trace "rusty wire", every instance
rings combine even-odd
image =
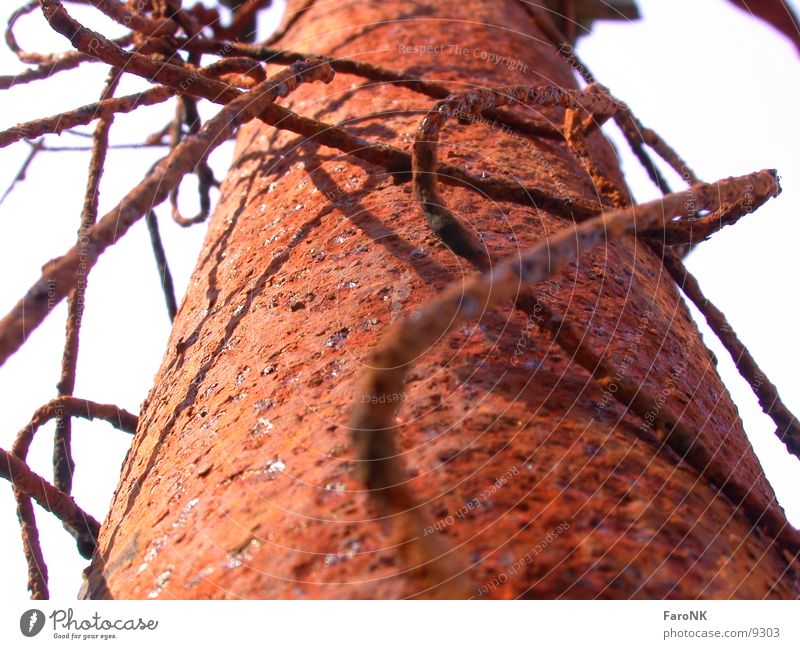
[[[151,2],[141,13],[113,0],[68,0],[76,4],[89,4],[131,32],[111,40],[76,21],[58,0],[28,1],[10,17],[4,37],[10,50],[30,68],[17,75],[0,76],[0,90],[41,80],[90,62],[110,66],[110,75],[98,102],[0,131],[0,148],[23,139],[32,149],[6,194],[21,180],[38,152],[66,149],[48,147],[45,137],[96,122],[78,242],[44,268],[42,277],[0,322],[0,365],[16,351],[53,308],[53,277],[57,301],[68,299],[66,338],[57,398],[41,407],[20,432],[10,452],[0,449],[0,475],[13,483],[32,598],[48,598],[47,568],[40,547],[32,500],[57,516],[76,538],[82,555],[92,554],[100,525],[71,499],[70,418],[101,418],[133,434],[137,417],[114,406],[73,398],[82,308],[80,279],[137,220],[146,219],[170,319],[175,317],[177,305],[154,207],[169,200],[173,217],[181,226],[205,221],[212,209],[210,190],[218,184],[207,162],[210,151],[233,136],[239,126],[252,118],[385,168],[399,182],[411,182],[429,227],[447,246],[482,270],[463,286],[449,288],[413,318],[397,322],[374,353],[363,387],[369,397],[353,410],[350,425],[367,485],[380,505],[399,517],[405,552],[418,552],[423,561],[411,561],[430,583],[445,583],[441,595],[460,596],[464,586],[453,575],[446,548],[420,531],[425,517],[404,485],[394,450],[393,417],[396,402],[379,396],[402,390],[403,368],[430,344],[462,321],[509,300],[525,312],[539,302],[534,285],[591,247],[631,234],[643,240],[656,253],[687,298],[697,305],[776,424],[780,439],[800,458],[800,431],[797,421],[725,319],[683,265],[674,247],[694,244],[749,213],[780,191],[772,170],[706,185],[661,137],[638,120],[629,107],[600,86],[572,48],[575,34],[563,35],[543,13],[521,3],[545,35],[589,85],[580,92],[548,87],[481,88],[474,84],[446,85],[356,60],[317,56],[275,48],[315,2],[308,0],[262,46],[237,41],[253,31],[256,12],[272,3],[268,0],[232,1],[233,21],[223,26],[217,11],[198,4],[186,10],[179,2]],[[599,202],[557,197],[541,187],[525,186],[500,177],[475,177],[457,166],[437,163],[436,144],[446,119],[455,117],[464,125],[481,116],[529,139],[565,141],[598,189]],[[438,101],[420,123],[412,152],[358,137],[343,127],[302,116],[276,103],[303,82],[330,81],[335,73],[359,76],[374,84],[392,83]],[[510,261],[499,259],[460,224],[440,198],[436,182],[467,188],[486,197],[541,208],[565,219],[564,229]],[[168,146],[170,150],[112,211],[97,220],[97,195],[115,115],[172,100],[176,100],[175,120],[136,146]],[[800,537],[760,495],[744,487],[666,407],[650,427],[660,444],[668,446],[738,505],[749,520],[795,557],[800,551]],[[670,187],[646,150],[654,152],[691,185],[692,201],[712,213],[700,217],[684,214],[687,192],[669,193],[660,200],[634,207],[625,191],[608,178],[590,154],[584,138],[607,119],[613,119],[657,186],[667,193]],[[588,347],[571,322],[547,307],[546,317],[537,321],[602,386],[612,379],[608,361]],[[70,41],[73,50],[44,54],[24,50],[13,32],[18,20],[40,8],[52,28]],[[35,431],[55,418],[54,485],[33,472],[25,461]],[[184,218],[178,209],[179,184],[192,172],[199,178],[200,213]],[[643,420],[649,402],[645,387],[620,380],[615,397]],[[503,109],[530,105],[564,107],[563,125]],[[137,75],[152,84],[147,90],[123,97],[111,96],[122,74]],[[217,115],[203,123],[197,107],[201,99],[223,106]],[[267,79],[265,63],[287,66]],[[212,64],[202,65],[204,55],[218,57]]]
[[[661,229],[674,218],[685,213],[688,199],[693,198],[700,209],[717,209],[722,202],[732,202],[752,188],[761,196],[776,196],[780,191],[775,170],[766,170],[743,177],[723,180],[713,184],[696,184],[688,191],[671,194],[646,204],[603,213],[580,224],[564,228],[554,236],[509,260],[495,262],[489,253],[476,259],[470,251],[456,252],[486,271],[482,275],[447,289],[440,298],[394,326],[370,358],[363,387],[365,397],[354,409],[350,425],[366,483],[372,496],[401,521],[400,540],[406,544],[423,542],[417,503],[406,487],[405,476],[394,441],[394,417],[398,404],[385,396],[402,391],[404,377],[417,357],[462,322],[474,319],[489,309],[513,300],[528,313],[535,297],[525,293],[528,286],[545,280],[579,255],[602,243],[608,243],[623,236]],[[800,533],[787,525],[775,505],[739,481],[725,469],[724,464],[699,443],[696,435],[666,408],[652,421],[644,420],[653,398],[644,387],[623,379],[613,396],[649,424],[661,444],[672,449],[701,475],[707,478],[743,511],[753,525],[760,527],[794,556],[800,554]],[[557,327],[563,320],[555,313],[546,328],[560,345],[604,387],[615,380],[604,361],[588,348],[570,328]],[[428,565],[436,565],[439,556],[423,546],[419,550]],[[431,229],[444,239],[443,232]],[[421,204],[424,214],[428,205]]]
[[[764,413],[771,417],[776,425],[776,434],[786,445],[790,453],[800,458],[800,423],[783,403],[775,387],[757,365],[749,352],[736,335],[722,313],[704,296],[696,279],[673,252],[654,245],[653,239],[645,239],[662,258],[665,267],[687,297],[703,314],[712,330],[731,356],[738,370],[755,394]],[[699,178],[689,165],[653,130],[644,126],[626,104],[612,97],[612,103],[618,108],[612,117],[618,125],[631,149],[645,168],[651,179],[662,192],[669,192],[669,186],[643,145],[649,146],[689,185],[699,182]],[[664,246],[693,245],[707,238],[722,227],[733,224],[762,205],[770,197],[746,191],[705,216],[686,218],[665,225],[660,241]],[[520,4],[549,40],[558,53],[589,86],[596,83],[595,77],[583,61],[578,57],[569,41],[552,22],[547,13],[534,11],[528,3],[522,0]]]
[[[81,245],[82,237],[96,222],[99,198],[99,188],[105,165],[108,148],[110,128],[114,120],[114,113],[102,114],[97,122],[92,139],[92,148],[88,176],[76,245]],[[61,375],[57,387],[59,396],[72,396],[75,386],[80,330],[84,309],[84,300],[88,273],[83,279],[82,284],[73,288],[67,298],[67,312],[66,338],[62,359]],[[71,449],[71,419],[67,416],[57,418],[54,440],[53,462],[54,474],[54,486],[67,493],[72,491],[72,476],[75,467]],[[105,86],[101,93],[101,101],[113,95],[121,76],[117,68],[111,67]]]

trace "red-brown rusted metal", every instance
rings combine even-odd
[[[124,598],[394,598],[437,594],[406,563],[359,480],[346,425],[368,354],[392,322],[432,299],[449,283],[472,271],[429,232],[408,183],[376,166],[253,122],[240,132],[235,157],[154,387],[150,393],[87,579],[86,596]],[[509,305],[450,335],[417,360],[401,395],[399,442],[411,489],[476,597],[795,597],[799,591],[786,559],[731,503],[673,454],[638,433],[642,421],[624,410],[541,330]],[[585,257],[547,286],[548,305],[578,326],[594,349],[607,354],[612,365],[666,400],[737,478],[769,499],[774,498],[737,415],[672,279],[648,247],[627,239]],[[412,3],[389,1],[315,4],[294,22],[279,45],[290,49],[355,58],[439,80],[455,90],[523,83],[576,87],[570,70],[517,2]],[[562,141],[517,138],[488,125],[447,123],[438,150],[441,160],[588,200],[598,200],[590,179]],[[419,120],[433,101],[403,88],[339,74],[330,85],[300,87],[286,104],[295,110],[409,151]],[[440,186],[449,209],[499,257],[511,255],[565,226],[563,218],[512,203],[493,203],[464,188]],[[604,173],[624,187],[612,148],[595,130],[586,143]],[[556,125],[563,123],[563,110],[539,111]]]

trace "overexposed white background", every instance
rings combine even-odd
[[[800,362],[796,333],[799,313],[796,287],[800,208],[800,146],[795,117],[799,100],[800,59],[792,45],[777,32],[722,0],[638,0],[644,20],[634,23],[598,23],[577,50],[599,80],[630,105],[644,123],[658,131],[706,181],[774,166],[781,173],[783,193],[737,225],[718,234],[691,254],[687,264],[697,275],[707,295],[727,314],[731,323],[793,411],[800,412],[800,387],[795,370]],[[89,277],[75,394],[95,401],[115,403],[135,413],[150,387],[165,348],[169,324],[145,225],[143,220],[103,256]],[[41,153],[28,170],[27,178],[0,206],[0,312],[5,314],[40,275],[42,265],[74,244],[86,179],[88,151]],[[0,446],[7,449],[36,408],[55,396],[63,344],[66,309],[63,302],[19,351],[0,368]],[[800,463],[788,454],[728,356],[700,318],[703,337],[719,358],[719,370],[737,405],[751,441],[792,523],[800,527]],[[101,422],[74,421],[75,500],[100,520],[104,519],[130,437]],[[0,95],[0,128],[95,101],[105,77],[104,66],[89,64],[46,81],[16,87]],[[77,555],[73,541],[52,516],[36,508],[53,597],[74,598],[86,562]],[[26,573],[10,485],[0,483],[0,552],[5,559],[0,600],[17,602],[26,597]],[[112,207],[145,173],[164,149],[111,150],[100,194],[100,215]],[[173,224],[162,205],[160,224],[179,300],[185,290],[204,235],[204,225],[185,230]],[[164,104],[117,117],[111,134],[113,143],[138,142],[170,121],[173,110]],[[22,20],[16,32],[23,47],[40,51],[62,51],[68,41],[51,31],[39,13]],[[608,134],[617,141],[629,184],[640,201],[655,198],[659,194],[611,128]],[[41,429],[28,457],[33,468],[49,478],[53,423]],[[0,192],[6,188],[30,149],[22,142],[0,150]],[[71,6],[69,11],[92,27],[116,36],[121,30],[88,8]],[[229,143],[213,153],[211,161],[221,179],[233,149]],[[11,74],[24,68],[4,48],[0,55],[0,74]],[[259,20],[263,38],[285,4],[279,1]],[[58,146],[86,146],[86,139],[65,135],[49,141]],[[186,215],[195,213],[190,182],[182,190]],[[141,90],[145,84],[129,76],[117,94]],[[5,19],[13,8],[6,6],[0,17]]]

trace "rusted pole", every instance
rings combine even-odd
[[[391,323],[434,301],[445,286],[475,272],[427,230],[407,174],[388,173],[382,166],[253,122],[240,131],[237,150],[186,298],[176,318],[168,350],[148,399],[88,576],[86,597],[272,598],[449,596],[456,581],[473,597],[796,597],[796,584],[786,556],[723,495],[614,398],[614,375],[645,387],[657,415],[667,405],[719,465],[782,517],[728,394],[674,284],[651,249],[630,238],[605,246],[561,270],[540,292],[549,311],[560,314],[615,371],[603,385],[553,343],[534,312],[527,317],[510,306],[483,312],[418,357],[401,390],[388,397],[401,403],[395,428],[407,485],[429,525],[421,531],[446,552],[446,575],[436,584],[413,552],[402,552],[385,513],[368,498],[347,429],[348,415],[359,398],[363,366]],[[518,1],[414,3],[387,1],[311,5],[293,19],[277,47],[349,58],[422,76],[455,89],[547,84],[576,89],[572,72]],[[486,173],[577,200],[598,201],[590,179],[564,142],[518,137],[488,121],[463,127],[450,121],[439,137],[438,156],[478,177]],[[407,88],[338,73],[330,85],[299,87],[283,105],[304,116],[347,126],[359,136],[410,152],[420,119],[434,103]],[[452,214],[498,258],[513,256],[565,227],[563,214],[500,200],[441,182],[438,189]],[[584,143],[609,179],[625,187],[610,147],[595,130]],[[564,108],[506,108],[560,126]],[[290,15],[308,2],[289,2]]]

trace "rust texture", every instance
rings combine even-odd
[[[137,417],[128,412],[108,404],[99,404],[70,396],[60,396],[37,409],[30,421],[16,436],[11,452],[22,462],[26,461],[30,446],[36,433],[41,426],[52,419],[61,419],[64,415],[77,416],[89,419],[98,418],[105,419],[120,429],[134,434],[137,424]],[[26,493],[23,486],[15,481],[14,488],[15,495],[18,505],[18,517],[20,524],[23,548],[28,566],[28,582],[32,599],[49,599],[49,592],[47,567],[41,550],[32,499],[35,495]],[[66,503],[67,509],[71,503],[67,494],[63,494],[53,488],[56,498],[46,497],[60,520],[67,520],[69,515],[63,504]],[[89,518],[84,518],[82,527],[87,526],[92,528],[92,539],[96,537],[99,526],[89,525]],[[95,545],[92,541],[87,559],[91,557]]]
[[[426,542],[427,523],[411,490],[394,440],[398,430],[394,423],[398,408],[397,394],[404,392],[405,379],[412,366],[425,352],[461,324],[513,299],[525,313],[535,314],[537,303],[526,294],[526,289],[549,278],[577,256],[602,244],[670,220],[692,200],[699,209],[712,209],[747,188],[758,187],[758,193],[777,195],[780,190],[774,170],[767,170],[748,176],[726,180],[712,185],[699,184],[682,193],[674,194],[646,204],[603,214],[574,228],[565,228],[552,237],[507,260],[495,264],[491,270],[464,283],[451,285],[441,296],[398,323],[368,360],[362,396],[354,410],[351,427],[367,487],[380,505],[399,517],[399,537],[405,549],[418,552],[435,585],[459,576],[458,588],[451,595],[466,596],[457,566],[439,566],[443,550]],[[800,553],[800,535],[787,524],[782,512],[764,499],[715,458],[717,454],[700,443],[694,430],[686,427],[667,404],[652,409],[659,399],[645,388],[617,378],[612,371],[600,368],[602,359],[588,358],[580,345],[564,345],[557,334],[553,337],[602,385],[645,422],[639,430],[649,442],[654,432],[664,449],[670,449],[738,506],[754,526],[760,526],[794,557]]]
[[[330,598],[440,596],[443,586],[397,546],[390,521],[365,491],[347,427],[367,361],[390,325],[436,299],[444,287],[475,272],[427,229],[407,175],[261,123],[252,122],[240,130],[234,165],[226,179],[187,295],[176,317],[168,351],[147,401],[87,578],[85,596],[120,598]],[[467,597],[796,597],[799,590],[788,557],[728,497],[655,435],[641,436],[642,421],[624,406],[517,308],[507,305],[481,313],[425,349],[408,372],[396,398],[395,440],[426,536],[446,551],[445,562]],[[628,237],[601,247],[553,275],[537,294],[623,377],[657,396],[651,408],[673,412],[725,475],[733,475],[779,520],[783,516],[674,282],[650,247]],[[525,84],[577,89],[572,72],[519,2],[420,3],[388,1],[327,4],[292,2],[279,47],[362,61],[434,80],[454,91]],[[438,156],[478,178],[485,174],[591,203],[599,200],[593,180],[563,141],[518,136],[487,121],[461,125],[453,119],[439,133]],[[283,106],[325,124],[345,124],[356,137],[392,145],[409,158],[420,118],[431,110],[432,100],[398,84],[369,82],[341,71],[327,87],[309,83],[296,89]],[[546,240],[565,225],[563,216],[534,206],[487,198],[454,183],[440,183],[439,193],[453,215],[501,259]],[[169,86],[186,73],[175,66],[155,64],[101,40],[93,46],[110,64],[127,65]],[[595,128],[579,144],[596,160],[593,174],[625,187],[610,146]],[[516,104],[504,110],[561,128],[563,107],[526,108]],[[206,79],[189,90],[196,97],[216,93],[219,83]],[[271,124],[289,111],[268,103],[260,117]],[[52,2],[43,2],[52,18],[62,19]],[[76,48],[90,34],[73,32]],[[419,46],[444,46],[435,53],[412,48]],[[217,95],[236,101],[227,85]],[[497,64],[504,55],[520,65]]]

